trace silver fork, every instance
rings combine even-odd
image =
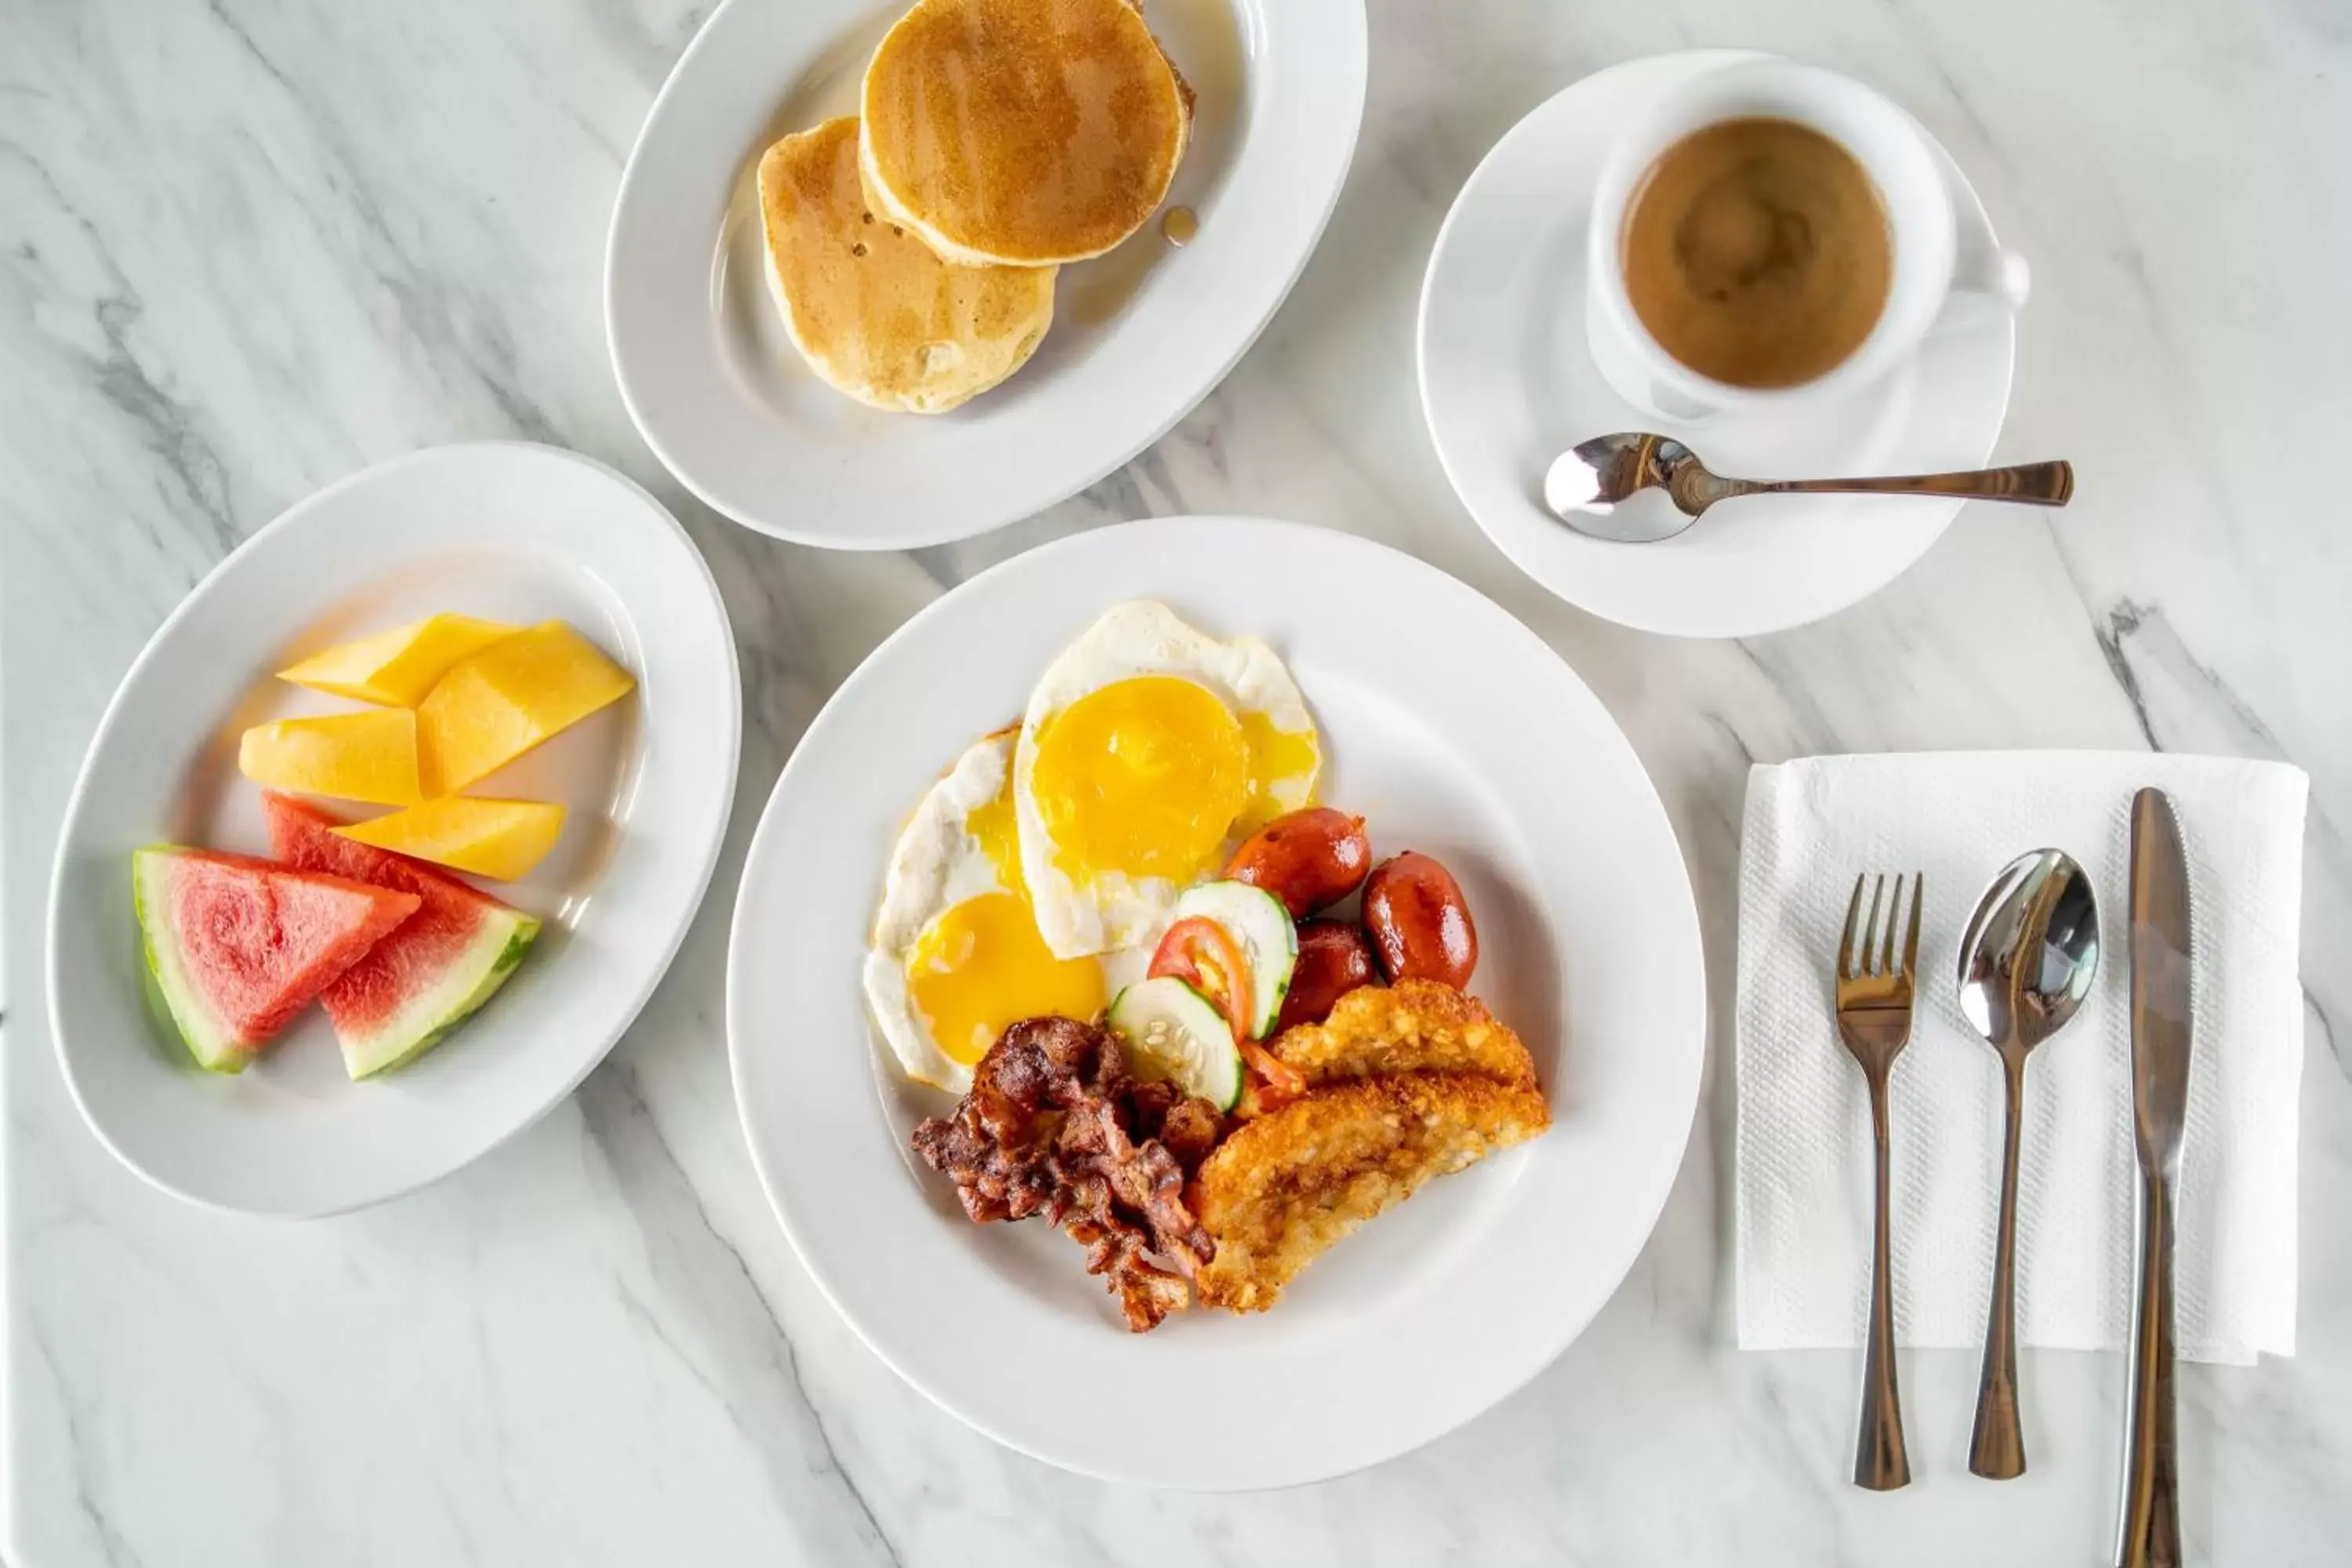
[[[1896,875],[1891,899],[1886,898],[1886,877],[1857,876],[1838,953],[1835,981],[1836,1020],[1841,1039],[1862,1070],[1868,1087],[1874,1147],[1874,1222],[1872,1302],[1865,1349],[1864,1386],[1853,1479],[1856,1486],[1885,1491],[1906,1486],[1909,1476],[1899,1405],[1892,1320],[1889,1232],[1888,1080],[1893,1064],[1910,1037],[1921,913],[1920,877],[1911,874],[1907,923],[1903,913],[1906,876]],[[1907,924],[1898,963],[1895,947],[1897,924]],[[1865,915],[1864,900],[1865,886],[1871,892]],[[1883,902],[1887,915],[1883,928],[1879,921]]]

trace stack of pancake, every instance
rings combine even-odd
[[[1190,136],[1192,95],[1129,0],[919,0],[879,44],[864,75],[859,112],[782,139],[763,155],[757,172],[771,282],[792,339],[820,378],[862,402],[889,410],[940,414],[999,384],[1028,360],[1051,323],[1057,267],[1104,254],[1143,226],[1165,197]]]

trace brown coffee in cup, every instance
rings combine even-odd
[[[1774,388],[1801,384],[1830,372],[1861,346],[1877,321],[1889,295],[1894,245],[1885,205],[1864,166],[1836,141],[1803,124],[1774,118],[1743,118],[1706,126],[1667,147],[1642,176],[1627,206],[1620,247],[1631,307],[1663,350],[1698,374],[1742,388]]]

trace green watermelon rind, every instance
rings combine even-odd
[[[158,940],[158,925],[169,921],[169,897],[160,879],[167,874],[172,861],[172,847],[153,846],[134,852],[132,858],[132,891],[144,956],[148,992],[151,1001],[172,1024],[194,1060],[206,1070],[226,1074],[239,1074],[256,1054],[235,1038],[204,1003],[188,979],[176,942]]]
[[[539,919],[502,906],[484,914],[484,928],[468,945],[468,958],[497,950],[486,967],[460,961],[450,965],[441,984],[411,996],[392,1018],[365,1034],[348,1032],[339,1026],[336,1031],[349,1077],[355,1081],[379,1077],[400,1068],[428,1051],[482,1006],[504,985],[534,943],[542,925]]]

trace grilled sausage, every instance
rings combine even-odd
[[[1467,984],[1477,961],[1477,941],[1474,922],[1458,884],[1441,863],[1425,854],[1408,851],[1382,863],[1371,872],[1364,889],[1363,921],[1384,973],[1391,982],[1408,978],[1430,979],[1459,988]]]
[[[1273,819],[1242,844],[1225,870],[1228,878],[1258,887],[1280,899],[1294,918],[1310,914],[1345,898],[1364,881],[1370,864],[1370,847],[1362,819],[1328,807],[1309,807]]]
[[[1276,1035],[1297,1025],[1322,1023],[1340,996],[1376,979],[1372,950],[1361,928],[1353,921],[1318,919],[1300,921],[1297,928],[1297,958],[1277,1021]]]

